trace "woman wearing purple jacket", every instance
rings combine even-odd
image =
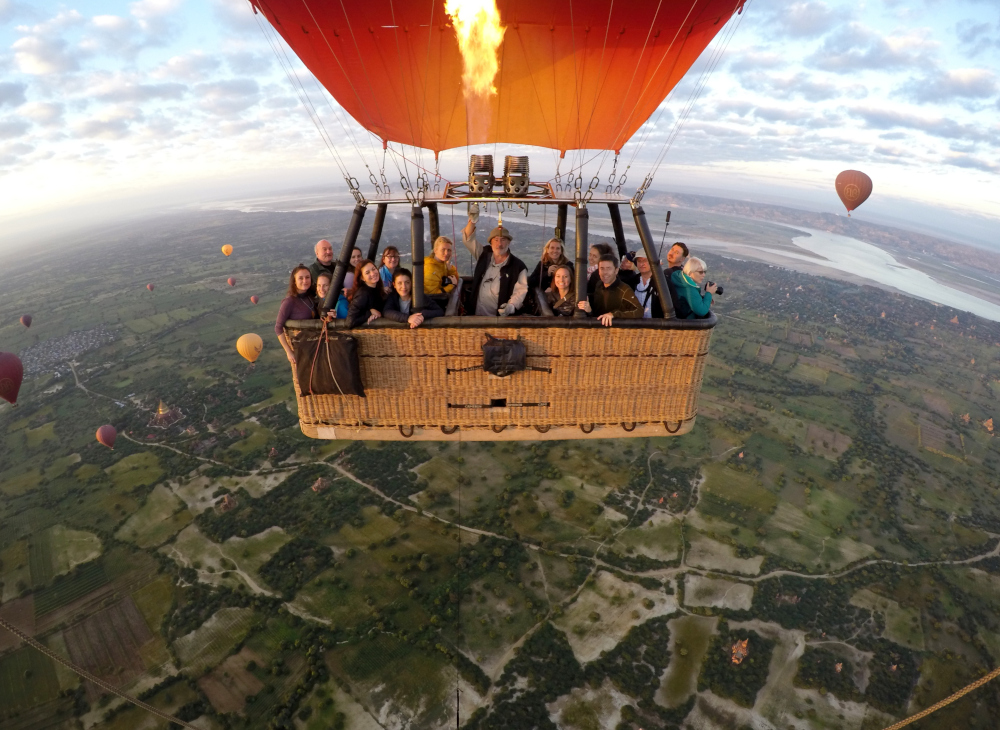
[[[290,362],[295,366],[296,362],[293,350],[284,332],[284,325],[289,320],[304,320],[316,318],[315,303],[309,292],[312,285],[312,276],[309,268],[303,265],[299,265],[292,270],[287,294],[280,304],[275,326],[275,332]]]

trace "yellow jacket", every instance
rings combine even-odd
[[[454,284],[449,283],[442,287],[442,281],[445,277],[450,276],[458,278],[457,267],[441,262],[433,256],[427,256],[424,260],[424,290],[425,294],[434,295],[441,295],[450,293],[454,287]]]

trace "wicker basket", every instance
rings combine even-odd
[[[414,329],[381,320],[350,332],[357,340],[366,397],[331,395],[303,396],[295,381],[301,430],[308,436],[321,439],[510,440],[598,438],[684,434],[693,427],[714,318],[703,320],[625,320],[607,329],[592,319],[443,317]],[[526,345],[529,369],[501,379],[482,371],[482,346],[486,333],[501,338],[521,338]],[[289,322],[285,332],[292,341],[320,325],[316,321]]]

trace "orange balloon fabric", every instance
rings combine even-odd
[[[228,244],[221,246],[222,253],[227,257],[231,255],[233,251],[233,247]]]
[[[310,0],[251,0],[319,81],[360,124],[383,140],[439,151],[483,142],[534,145],[564,151],[574,149],[619,150],[660,104],[745,0],[497,0],[501,23],[507,28],[498,55],[500,66],[493,83],[498,91],[482,103],[466,102],[462,81],[463,65],[456,35],[442,0],[425,3],[372,0],[345,3]]]
[[[240,337],[236,344],[238,353],[253,364],[261,353],[263,346],[263,341],[261,337],[253,333],[249,333]]]
[[[873,184],[871,178],[865,173],[854,170],[848,170],[842,172],[836,177],[835,186],[837,193],[849,213],[865,202],[873,191]]]

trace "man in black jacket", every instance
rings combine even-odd
[[[597,318],[605,326],[611,326],[613,318],[642,318],[643,310],[632,289],[618,278],[618,261],[613,254],[601,255],[598,268],[601,281],[587,300],[578,302],[578,308]]]
[[[528,291],[527,269],[524,263],[509,251],[512,236],[506,228],[498,226],[489,233],[489,249],[481,246],[475,236],[477,215],[470,211],[469,221],[463,231],[463,243],[477,260],[471,288],[466,303],[466,313],[481,316],[509,316],[521,309]]]

